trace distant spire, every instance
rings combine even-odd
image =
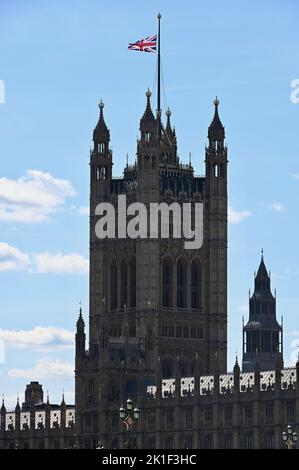
[[[147,99],[147,103],[145,111],[141,119],[141,122],[151,121],[155,121],[155,119],[154,115],[152,111],[151,104],[151,98],[152,94],[149,88],[148,87],[146,94]]]
[[[169,106],[166,112],[167,120],[166,130],[167,129],[169,129],[172,133],[170,121],[171,115],[172,114],[170,109]]]
[[[49,392],[47,389],[47,399],[46,404],[49,405],[50,404],[49,397]]]
[[[264,261],[264,250],[262,250],[261,255],[261,260],[260,264],[256,277],[259,278],[265,278],[269,279],[269,275]]]
[[[2,394],[2,402],[1,411],[4,412],[6,411],[4,399],[4,394]]]
[[[217,96],[215,97],[214,104],[215,108],[214,115],[213,119],[209,128],[208,135],[209,139],[212,140],[224,140],[225,136],[225,131],[220,119],[218,111],[219,103],[220,103]]]
[[[15,410],[18,411],[20,410],[19,398],[19,394],[17,394],[17,402]]]
[[[100,110],[100,113],[98,122],[94,130],[93,139],[96,142],[102,142],[109,141],[110,139],[110,133],[106,125],[104,118],[104,111],[103,113],[104,108],[104,104],[102,100],[103,99],[101,99],[98,105]]]
[[[82,313],[82,304],[80,300],[79,307],[79,315],[76,326],[77,326],[77,329],[81,327],[82,328],[84,329],[85,324]]]
[[[64,394],[64,390],[63,388],[62,399],[61,405],[65,405],[65,398]]]
[[[233,372],[236,373],[240,373],[240,367],[238,363],[238,357],[236,354],[236,358],[234,367]]]

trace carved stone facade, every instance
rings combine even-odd
[[[42,386],[37,382],[31,382],[27,387],[25,393],[25,401],[21,407],[18,400],[14,410],[6,410],[3,398],[1,410],[0,411],[0,449],[64,449],[73,448],[76,444],[76,439],[74,431],[75,427],[75,406],[65,404],[64,396],[60,405],[49,404],[49,397],[44,404]]]
[[[179,371],[182,376],[192,375],[196,369],[201,373],[226,372],[227,348],[227,152],[224,141],[225,134],[218,112],[219,101],[215,99],[215,113],[209,129],[205,160],[206,176],[196,177],[192,165],[183,165],[178,157],[176,135],[170,121],[171,113],[167,111],[167,124],[163,126],[160,114],[155,117],[151,108],[151,94],[148,90],[146,108],[140,122],[140,138],[137,143],[137,160],[133,166],[127,166],[121,179],[112,178],[113,155],[109,147],[110,133],[104,120],[103,106],[100,102],[100,117],[93,135],[94,146],[90,156],[91,181],[90,216],[90,296],[89,319],[89,349],[86,353],[84,322],[81,313],[77,324],[76,347],[76,407],[78,432],[84,446],[95,446],[98,441],[107,442],[112,416],[126,396],[140,396],[141,390],[167,377],[172,377]],[[103,202],[112,202],[117,214],[127,210],[118,204],[118,195],[127,195],[127,205],[136,202],[142,203],[148,208],[150,203],[175,203],[182,207],[183,203],[204,203],[204,243],[200,249],[185,249],[184,240],[172,237],[175,226],[170,223],[170,238],[131,238],[98,239],[95,230],[99,217],[95,214],[97,205]]]
[[[275,300],[271,294],[269,278],[263,260],[256,279],[255,293],[251,299],[249,322],[244,329],[243,373],[236,361],[233,373],[227,374],[227,152],[224,129],[218,114],[219,101],[215,99],[215,113],[208,132],[209,142],[205,152],[205,176],[195,176],[192,165],[183,165],[178,158],[176,134],[170,122],[171,112],[167,111],[167,124],[163,126],[160,114],[154,115],[151,108],[151,94],[148,90],[146,108],[140,122],[140,138],[137,143],[137,159],[133,166],[127,165],[122,178],[112,178],[113,155],[110,146],[110,133],[104,120],[104,104],[100,102],[100,117],[93,135],[94,146],[90,154],[91,195],[90,200],[90,276],[89,342],[87,346],[85,326],[81,308],[76,331],[75,388],[76,421],[74,430],[74,409],[62,403],[60,407],[44,403],[40,386],[34,382],[26,393],[27,409],[7,413],[3,404],[1,411],[0,444],[2,448],[16,447],[49,448],[78,447],[87,449],[101,447],[112,449],[128,446],[153,449],[248,448],[280,448],[282,432],[289,423],[299,427],[299,361],[294,369],[283,369],[282,329],[275,320]],[[102,202],[111,202],[116,210],[116,228],[123,232],[118,216],[126,211],[129,204],[141,201],[148,209],[150,203],[184,204],[202,202],[204,209],[204,243],[200,249],[185,250],[184,241],[173,237],[175,226],[170,223],[170,239],[142,237],[134,239],[123,237],[98,239],[95,232],[99,218],[95,208]],[[125,430],[119,416],[119,408],[130,395],[141,411],[141,419],[129,433]],[[254,351],[250,334],[258,322],[261,330],[271,326],[270,350],[264,350],[268,342],[261,341]],[[126,196],[126,206],[122,207],[117,196]],[[59,413],[58,424],[51,420],[52,413]],[[267,313],[257,303],[267,302]],[[262,317],[258,317],[258,308],[262,309]],[[24,428],[25,415],[29,425]]]

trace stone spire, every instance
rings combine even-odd
[[[218,111],[219,103],[220,103],[217,97],[216,97],[214,101],[215,110],[214,112],[214,116],[209,128],[208,133],[208,137],[210,141],[223,141],[225,138],[225,129],[221,122]]]
[[[149,88],[148,89],[146,93],[147,101],[147,103],[146,108],[140,122],[140,129],[144,128],[142,127],[147,127],[148,124],[155,123],[156,121],[151,106],[151,98],[152,94]]]
[[[104,118],[104,114],[103,112],[104,108],[104,104],[102,100],[102,98],[99,104],[100,113],[98,122],[94,130],[93,137],[93,139],[95,143],[100,143],[109,142],[110,140],[110,134],[109,130],[106,125]]]

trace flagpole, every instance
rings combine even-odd
[[[159,12],[157,16],[158,20],[158,75],[157,94],[157,107],[158,115],[161,115],[161,102],[160,98],[161,94],[161,89],[160,85],[161,79],[161,66],[160,47],[160,25],[161,15]]]

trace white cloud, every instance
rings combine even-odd
[[[284,207],[282,203],[273,203],[268,206],[273,210],[277,212],[282,212],[284,209]]]
[[[27,254],[22,252],[16,248],[11,246],[6,243],[0,243],[0,271],[9,270],[21,270],[29,272],[63,274],[84,274],[88,273],[89,265],[89,261],[80,254],[78,253],[63,254],[59,253],[51,253],[47,252]]]
[[[29,256],[16,248],[11,246],[6,243],[0,243],[0,271],[9,270],[19,270],[28,269],[30,262]]]
[[[88,273],[89,265],[88,260],[84,258],[81,254],[76,253],[68,254],[51,254],[47,252],[35,254],[33,256],[35,268],[38,273],[64,273],[75,274]]]
[[[89,215],[90,213],[90,208],[86,206],[82,206],[78,208],[78,211],[79,215]]]
[[[13,368],[8,371],[8,376],[13,379],[29,379],[35,381],[39,381],[45,379],[58,379],[70,377],[74,377],[74,366],[72,363],[64,362],[59,359],[48,358],[44,358],[38,360],[35,366],[31,369],[23,369]]]
[[[47,327],[42,327],[38,326],[30,330],[0,330],[0,341],[3,341],[5,345],[17,348],[29,348],[45,352],[45,351],[65,349],[72,348],[74,345],[74,332],[69,330],[64,329],[51,326]]]
[[[14,222],[30,223],[46,221],[54,213],[63,206],[67,198],[75,196],[75,191],[71,183],[67,180],[55,178],[49,173],[35,170],[28,170],[26,175],[18,179],[0,178],[0,220]]]
[[[236,211],[229,207],[228,210],[228,222],[231,224],[238,224],[252,215],[250,211],[247,210],[243,211]]]
[[[299,174],[294,174],[292,175],[294,179],[299,180]]]

